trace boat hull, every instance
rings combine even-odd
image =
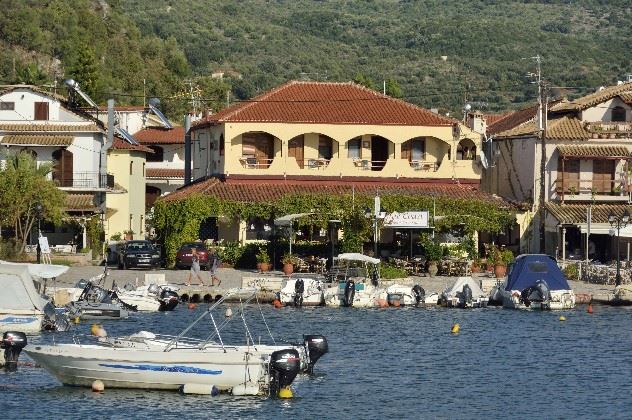
[[[515,290],[511,291],[501,290],[502,300],[504,308],[512,309],[531,310],[563,310],[575,308],[576,302],[575,293],[571,290],[559,290],[551,291],[551,299],[546,302],[531,302],[529,306],[526,306],[521,300],[520,295],[520,291]]]
[[[31,335],[39,334],[42,329],[42,323],[44,318],[44,314],[0,314],[0,334],[9,331],[16,331]]]
[[[30,345],[25,348],[27,354],[65,385],[82,386],[91,386],[95,380],[101,380],[106,388],[131,388],[177,390],[186,384],[193,385],[215,386],[221,391],[229,391],[234,387],[246,385],[250,389],[256,388],[257,395],[263,393],[266,378],[268,354],[227,347],[225,353],[221,348],[200,350],[194,349],[176,349],[166,352],[159,350],[140,350],[128,348],[112,348],[96,345],[61,344],[49,346],[38,346]]]
[[[324,304],[323,288],[322,281],[309,278],[303,279],[305,283],[302,306],[320,306]],[[295,284],[297,279],[288,279],[285,283],[284,287],[280,290],[279,297],[282,304],[287,305],[294,305],[295,289]]]

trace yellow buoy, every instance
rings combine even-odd
[[[559,320],[562,321],[566,321],[566,317],[562,315],[562,316],[559,317]]]
[[[453,325],[451,331],[454,334],[458,334],[460,330],[460,325],[457,323]]]
[[[279,395],[278,393],[279,398],[290,399],[288,398],[293,398],[293,394],[291,389],[288,385],[287,387],[281,388],[279,391]]]
[[[73,321],[74,321],[75,324],[79,324],[80,322],[80,317],[78,316],[76,317],[75,317]]]
[[[92,335],[94,335],[98,337],[106,337],[107,335],[107,333],[105,329],[99,324],[93,324],[91,327],[91,331]]]
[[[102,381],[97,379],[98,380],[93,381],[92,386],[92,391],[95,392],[103,392],[104,390],[104,385]]]

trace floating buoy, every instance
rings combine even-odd
[[[381,308],[388,307],[388,301],[385,299],[378,299],[377,302],[377,306]]]
[[[396,307],[400,307],[401,304],[399,300],[395,300],[392,302],[392,306]]]
[[[458,334],[460,330],[460,325],[457,323],[456,323],[452,326],[451,331],[454,334]]]
[[[231,308],[230,307],[226,309],[225,314],[226,317],[231,317],[233,314],[233,312]]]
[[[107,335],[107,333],[105,329],[99,324],[93,324],[91,327],[91,331],[92,335],[99,337],[106,337]]]
[[[280,300],[279,299],[275,299],[273,302],[274,307],[277,308],[281,308],[283,306]]]
[[[293,394],[291,389],[288,385],[287,387],[281,388],[278,395],[280,399],[281,398],[286,399],[293,398]]]
[[[79,324],[80,322],[80,317],[78,316],[76,316],[73,320],[75,324]]]
[[[562,316],[559,317],[559,320],[562,321],[566,321],[566,317],[562,315]]]
[[[196,309],[196,304],[192,303],[189,303],[188,308],[188,309],[192,310]]]
[[[587,309],[587,313],[592,314],[593,314],[593,309],[592,304],[589,304]]]
[[[93,392],[103,392],[104,390],[104,385],[102,381],[97,379],[98,380],[93,381],[92,385],[91,387]]]
[[[191,394],[206,395],[217,396],[219,393],[219,389],[215,385],[195,384],[185,384],[180,387],[180,392],[184,394]]]

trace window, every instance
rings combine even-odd
[[[1,103],[0,101],[0,110],[14,110],[15,108],[15,103],[13,102],[6,102],[2,101]]]
[[[144,231],[144,215],[140,215],[139,232],[140,233],[142,234]]]
[[[159,146],[149,146],[149,148],[155,153],[148,153],[146,159],[147,162],[162,162],[164,158],[164,155],[163,148]]]
[[[65,149],[58,149],[52,153],[53,165],[52,178],[61,187],[73,187],[73,153]]]
[[[288,157],[294,157],[298,165],[302,169],[304,166],[304,138],[303,134],[293,138],[288,142]]]
[[[324,159],[331,160],[333,152],[332,143],[332,139],[326,136],[321,135],[319,138],[318,155],[319,159]]]
[[[143,162],[142,176],[145,177],[146,175],[145,171],[146,163]]]
[[[557,188],[558,192],[577,194],[580,188],[579,176],[580,170],[580,161],[576,159],[570,159],[564,160],[560,157],[558,160],[558,171]]]
[[[625,122],[626,120],[626,109],[620,106],[617,106],[612,109],[611,114],[611,121],[616,122]]]
[[[421,161],[425,160],[425,139],[421,138],[415,138],[410,140],[403,143],[401,151],[401,158],[410,161]]]
[[[225,141],[223,133],[221,136],[220,134],[219,147],[219,152],[220,156],[224,156],[225,150]]]
[[[269,167],[274,157],[274,138],[268,134],[262,133],[247,133],[242,135],[242,158],[250,159],[254,159],[254,167],[260,169],[265,169]]]
[[[34,102],[34,120],[48,120],[49,118],[49,106],[48,102]]]
[[[133,175],[133,161],[131,161],[129,167],[129,175]]]
[[[355,159],[359,159],[362,157],[361,138],[357,137],[347,142],[348,152],[348,158]]]

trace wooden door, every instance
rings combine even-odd
[[[411,161],[411,151],[412,139],[408,141],[404,142],[401,147],[401,159],[404,159],[408,161]]]
[[[598,193],[605,194],[610,194],[613,187],[615,164],[614,160],[595,160],[593,163],[593,190]]]
[[[54,165],[52,174],[53,180],[57,182],[60,187],[73,187],[73,153],[65,149],[60,149],[53,152],[52,156],[54,161]]]
[[[288,146],[288,157],[294,157],[299,167],[302,169],[304,168],[304,136],[302,135],[294,138],[289,141]]]
[[[48,102],[34,102],[34,120],[48,120],[49,118],[49,106]]]
[[[580,189],[579,174],[580,160],[563,160],[561,157],[558,162],[558,173],[557,188],[558,192],[561,192],[575,194],[579,193]]]

